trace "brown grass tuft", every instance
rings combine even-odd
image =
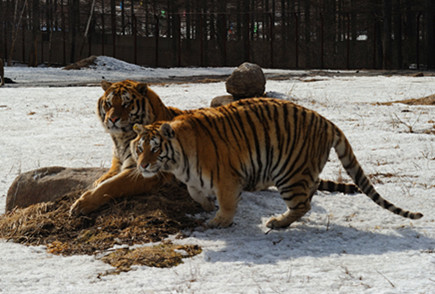
[[[379,105],[385,105],[390,106],[394,103],[399,103],[411,105],[435,105],[435,94],[431,95],[426,97],[409,99],[396,101],[380,103],[376,103]]]
[[[73,217],[69,216],[69,209],[74,200],[80,196],[80,192],[68,194],[54,202],[36,204],[23,209],[18,209],[0,216],[0,238],[28,245],[45,245],[50,253],[63,255],[86,254],[90,255],[104,252],[116,245],[127,245],[142,244],[152,242],[159,242],[171,235],[179,233],[183,230],[196,227],[203,222],[186,215],[194,215],[202,210],[189,196],[185,188],[177,184],[172,184],[161,189],[159,195],[148,195],[132,197],[107,205],[98,211],[88,216]],[[164,257],[152,263],[143,263],[156,266],[175,263],[164,259],[166,255],[161,255]]]
[[[201,253],[202,249],[196,245],[175,245],[170,242],[165,242],[154,246],[146,246],[134,249],[119,249],[103,257],[102,260],[107,263],[117,268],[116,269],[115,274],[120,272],[129,271],[133,265],[147,265],[145,266],[164,268],[171,267],[181,264],[183,258],[194,256]]]

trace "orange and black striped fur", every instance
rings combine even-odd
[[[113,141],[113,150],[112,163],[109,171],[98,179],[94,184],[95,188],[87,191],[71,206],[71,214],[88,214],[114,198],[136,195],[156,191],[164,181],[174,180],[172,176],[158,176],[148,179],[137,177],[135,172],[136,164],[131,156],[130,143],[137,135],[133,130],[134,123],[149,124],[159,120],[170,120],[177,115],[184,113],[183,111],[173,107],[166,107],[156,93],[149,88],[147,84],[128,80],[114,83],[102,81],[101,85],[105,92],[98,100],[96,113],[104,128],[110,135]]]
[[[98,100],[96,113],[104,128],[110,135],[113,141],[113,152],[111,168],[94,183],[95,188],[87,191],[71,206],[71,214],[87,214],[97,209],[112,199],[152,192],[156,192],[163,183],[174,180],[172,176],[162,174],[149,179],[138,177],[135,172],[136,162],[131,158],[130,143],[137,135],[132,129],[135,124],[149,124],[161,120],[169,120],[178,115],[192,111],[183,111],[177,108],[165,106],[157,94],[144,83],[129,80],[125,80],[120,82],[112,83],[105,81],[101,83],[104,93]],[[336,183],[329,181],[322,181],[319,189],[331,191],[340,191],[346,193],[353,193],[358,189],[353,185]]]
[[[269,228],[287,227],[310,210],[312,197],[319,184],[319,175],[327,161],[331,148],[334,148],[342,164],[359,189],[380,206],[404,217],[415,219],[421,218],[422,214],[409,212],[395,206],[380,196],[364,173],[342,131],[330,121],[315,112],[287,101],[274,99],[257,98],[249,100],[242,100],[217,108],[205,109],[179,116],[170,122],[158,122],[148,126],[136,125],[134,128],[138,135],[131,145],[133,155],[137,162],[138,169],[144,177],[151,177],[161,171],[173,173],[175,177],[187,185],[190,195],[207,210],[215,208],[209,196],[216,195],[220,207],[215,216],[210,222],[210,226],[226,227],[232,223],[238,200],[242,190],[257,190],[273,185],[277,187],[288,208],[284,214],[272,218],[266,223]]]

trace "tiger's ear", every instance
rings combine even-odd
[[[133,131],[138,135],[140,135],[144,133],[145,131],[145,129],[143,125],[139,124],[135,124],[133,127]]]
[[[110,87],[112,84],[112,83],[105,81],[107,80],[102,80],[101,83],[101,85],[104,91],[105,91],[110,88]]]
[[[144,83],[138,83],[135,88],[136,88],[137,91],[144,96],[147,94],[148,88],[148,84]]]
[[[165,123],[161,125],[160,129],[160,133],[163,137],[167,139],[171,139],[175,137],[175,133],[171,126],[167,123]]]

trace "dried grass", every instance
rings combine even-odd
[[[198,245],[175,245],[170,242],[165,242],[154,246],[146,246],[134,249],[118,249],[102,258],[103,261],[115,267],[117,269],[113,273],[125,272],[131,270],[131,267],[135,265],[144,265],[152,267],[166,268],[175,266],[181,264],[183,258],[195,256],[203,251]]]
[[[105,252],[115,245],[131,245],[153,242],[160,242],[170,235],[179,234],[184,230],[201,225],[202,221],[186,216],[195,214],[201,211],[199,205],[192,201],[184,187],[177,184],[163,187],[158,195],[149,195],[132,197],[107,205],[98,211],[88,216],[73,217],[69,216],[69,209],[74,200],[80,196],[81,192],[70,193],[54,202],[36,204],[23,209],[17,209],[4,215],[0,216],[0,238],[28,245],[45,245],[49,253],[65,255],[86,254],[91,255]],[[152,262],[143,262],[147,265],[156,266],[176,265],[180,262],[172,262],[173,256],[161,253],[161,257]],[[124,257],[124,259],[135,258],[141,254],[149,255],[145,250],[139,250]],[[165,253],[169,247],[162,247]],[[199,248],[193,252],[200,253]],[[115,262],[108,262],[117,266]],[[151,255],[160,255],[156,252]],[[126,269],[126,264],[121,266]],[[144,257],[137,260],[147,259]]]
[[[426,97],[409,99],[394,101],[391,102],[377,103],[379,105],[385,105],[390,106],[394,103],[400,103],[410,105],[435,105],[435,94],[431,95]]]

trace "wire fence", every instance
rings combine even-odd
[[[11,62],[15,61],[35,65],[39,64],[64,65],[91,55],[107,55],[140,65],[168,67],[175,66],[235,66],[245,61],[254,62],[263,67],[282,68],[335,68],[340,69],[363,68],[384,68],[435,67],[434,60],[434,5],[427,1],[427,6],[405,5],[408,1],[390,0],[392,6],[388,10],[383,6],[354,5],[365,1],[326,0],[296,1],[250,0],[236,1],[200,0],[180,1],[49,0],[21,0],[17,1],[1,0],[0,5],[0,56]],[[335,5],[319,5],[328,2]]]

